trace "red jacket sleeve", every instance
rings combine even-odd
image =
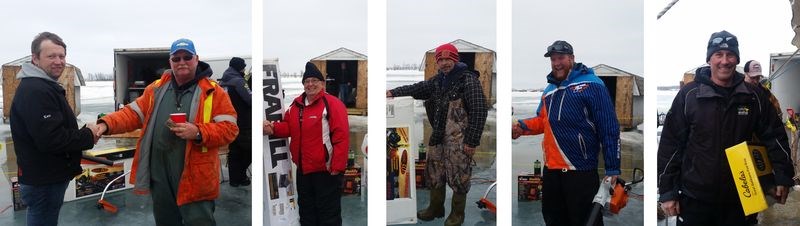
[[[278,138],[285,138],[290,136],[291,135],[290,130],[290,126],[288,120],[297,117],[294,112],[294,108],[291,104],[288,109],[284,114],[283,120],[279,121],[273,122],[274,127],[273,130],[273,135],[271,135],[271,137]]]
[[[345,170],[348,157],[348,153],[350,146],[350,136],[348,116],[346,108],[342,102],[335,98],[329,98],[330,105],[329,114],[331,114],[330,123],[332,135],[331,139],[333,146],[333,157],[330,170],[338,172],[344,172]]]

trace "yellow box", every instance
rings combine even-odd
[[[767,204],[758,177],[753,161],[751,153],[746,142],[742,142],[742,143],[726,149],[726,154],[732,174],[745,215],[750,215],[767,209]]]

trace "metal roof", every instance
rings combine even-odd
[[[342,47],[314,58],[311,60],[367,60],[367,56],[349,49]]]

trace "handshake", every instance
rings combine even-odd
[[[93,123],[89,123],[84,126],[88,128],[92,131],[94,144],[98,144],[97,143],[102,135],[106,132],[108,128],[106,124],[104,123],[97,124]]]
[[[272,135],[274,132],[274,127],[273,122],[269,121],[270,120],[265,120],[263,123],[263,135]]]
[[[516,139],[520,137],[523,133],[524,132],[521,127],[519,121],[514,120],[512,123],[512,139]]]

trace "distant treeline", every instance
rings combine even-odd
[[[85,80],[90,81],[113,81],[113,78],[114,80],[113,74],[99,73],[87,73],[84,77]]]
[[[289,73],[283,72],[285,73],[280,73],[280,76],[285,78],[286,77],[302,77],[300,76],[304,73],[302,71],[299,73]]]
[[[520,89],[515,88],[511,90],[513,91],[511,92],[542,92],[543,90],[542,88],[534,89],[535,88],[527,89]]]
[[[412,64],[407,63],[403,64],[397,64],[387,67],[387,70],[420,70],[420,65],[418,64]]]
[[[669,90],[676,90],[680,89],[680,86],[658,86],[657,89],[660,90],[668,91]]]

